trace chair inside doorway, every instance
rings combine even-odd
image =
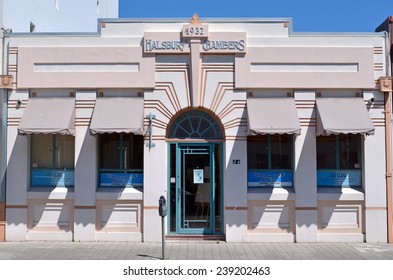
[[[195,197],[195,207],[196,205],[195,217],[204,218],[208,217],[209,216],[210,208],[210,183],[203,183],[198,185],[197,191]]]

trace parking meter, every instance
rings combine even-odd
[[[166,200],[164,196],[161,196],[159,199],[159,214],[162,218],[163,217],[167,216],[167,209]]]
[[[166,200],[164,196],[160,196],[159,201],[159,216],[161,216],[162,232],[162,258],[164,261],[165,257],[165,225],[164,220],[166,215],[167,217],[167,209]]]

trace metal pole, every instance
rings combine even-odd
[[[164,218],[165,218],[163,215],[161,221],[162,219],[162,260],[166,259],[165,258],[165,227]]]
[[[388,229],[388,243],[393,243],[393,202],[392,179],[392,156],[391,145],[392,147],[391,140],[392,142],[391,135],[392,131],[391,125],[392,119],[391,120],[392,97],[392,91],[387,93],[387,99],[388,99],[385,103],[386,108],[384,110],[389,109],[389,117],[385,116],[386,123],[389,128],[389,131],[386,131],[388,137],[389,151],[387,151],[387,161],[389,165],[386,171],[390,176],[386,178],[388,182],[387,185],[387,213],[388,219],[387,223]],[[390,51],[390,56],[387,61],[389,65],[390,62],[391,69],[388,68],[388,76],[392,77],[393,69],[393,61],[392,63],[393,55],[393,16],[391,16],[387,19],[388,21],[388,33],[390,40],[388,43],[387,51]]]
[[[159,215],[161,216],[162,230],[162,260],[166,259],[165,258],[165,221],[164,219],[167,214],[167,211],[166,200],[164,196],[161,196],[159,200]]]
[[[391,92],[385,93],[385,130],[386,164],[386,174],[387,208],[387,216],[388,238],[388,243],[393,243],[393,225],[392,192],[392,162],[391,164],[392,159],[391,152],[392,154],[391,139],[391,109],[390,111],[391,103]]]

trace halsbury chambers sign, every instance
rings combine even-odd
[[[151,39],[144,39],[144,51],[153,53],[158,52],[189,52],[188,44],[186,40],[174,41],[162,41]],[[245,52],[245,39],[235,40],[207,40],[207,39],[201,42],[203,51],[207,52],[211,51],[216,52]]]
[[[183,52],[187,43],[184,41],[162,41],[150,39],[145,39],[144,42],[144,51],[147,52],[168,51],[174,51]]]
[[[219,41],[215,41],[205,40],[202,44],[203,50],[207,52],[207,51],[214,50],[222,50],[235,51],[244,52],[245,50],[245,40],[241,39],[242,40],[232,41],[222,41],[224,40]]]

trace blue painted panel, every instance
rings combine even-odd
[[[34,169],[36,170],[32,170],[32,186],[74,186],[74,171],[72,170],[46,170],[40,169],[38,170]]]
[[[135,187],[142,186],[143,184],[143,173],[100,173],[100,186],[103,187]]]
[[[320,187],[361,187],[361,170],[317,170],[317,185]]]
[[[293,172],[290,170],[267,170],[265,171],[248,171],[248,187],[293,187]]]

